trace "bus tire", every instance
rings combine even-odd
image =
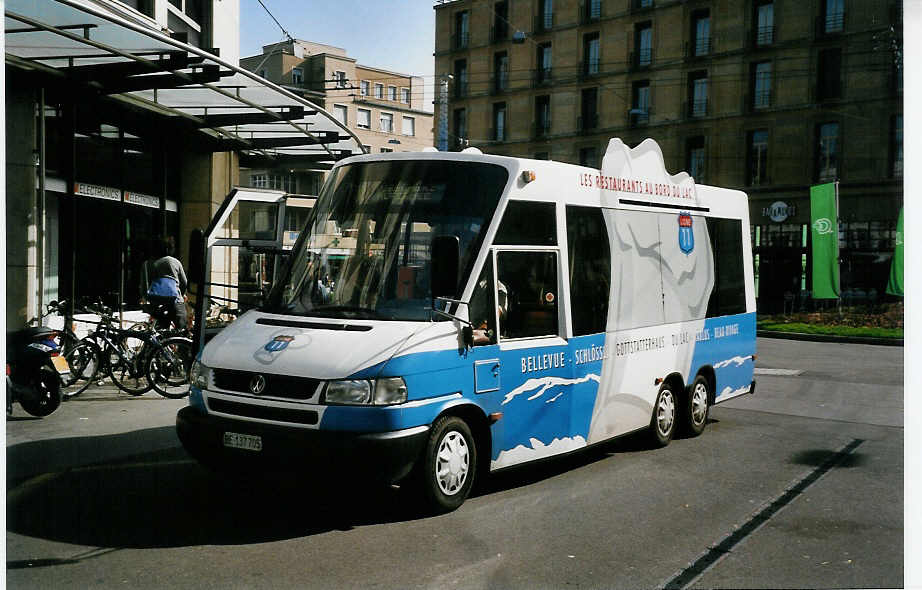
[[[656,398],[651,419],[650,430],[650,441],[656,447],[665,447],[672,440],[676,424],[676,397],[669,382],[664,382],[660,388]]]
[[[682,414],[682,424],[684,432],[687,436],[694,437],[700,435],[705,429],[708,417],[710,406],[709,402],[710,398],[710,393],[708,383],[704,376],[698,375],[688,389]]]
[[[470,429],[467,423],[457,416],[442,416],[433,424],[428,441],[417,471],[417,487],[428,507],[438,513],[453,511],[463,503],[472,488],[477,468],[477,449]]]

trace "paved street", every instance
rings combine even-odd
[[[28,419],[19,407],[7,424],[7,585],[12,588],[185,588],[418,588],[901,587],[903,583],[903,348],[758,339],[758,392],[713,408],[707,430],[701,438],[675,440],[666,448],[653,450],[631,437],[571,457],[500,474],[455,512],[437,517],[421,516],[398,489],[332,486],[306,472],[300,485],[286,486],[271,480],[226,480],[213,476],[188,459],[172,428],[176,411],[186,403],[149,394],[135,399],[108,389],[88,392],[43,420]]]

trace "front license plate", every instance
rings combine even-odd
[[[224,432],[223,437],[223,443],[226,447],[242,449],[254,451],[262,451],[262,441],[260,436],[242,434],[230,432]]]
[[[65,374],[70,373],[69,365],[65,357],[61,356],[57,356],[51,358],[53,365],[59,374]]]

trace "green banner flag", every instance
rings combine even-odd
[[[837,299],[839,295],[839,279],[837,211],[837,183],[829,183],[810,187],[812,241],[812,298],[817,299]]]
[[[894,254],[891,265],[891,269],[889,281],[886,289],[886,293],[898,296],[904,296],[903,281],[903,246],[904,242],[903,225],[903,210],[901,209],[896,230]]]

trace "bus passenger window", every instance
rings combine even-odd
[[[547,336],[558,336],[558,296],[557,255],[553,252],[499,252],[497,256],[497,286],[501,293],[505,291],[507,302],[500,319],[500,335],[505,339]]]
[[[567,205],[566,210],[570,276],[570,297],[574,336],[602,333],[606,331],[611,273],[611,258],[609,238],[602,212],[600,208],[572,206]]]
[[[493,244],[504,245],[557,246],[556,216],[554,203],[519,201],[510,201],[507,206]]]

